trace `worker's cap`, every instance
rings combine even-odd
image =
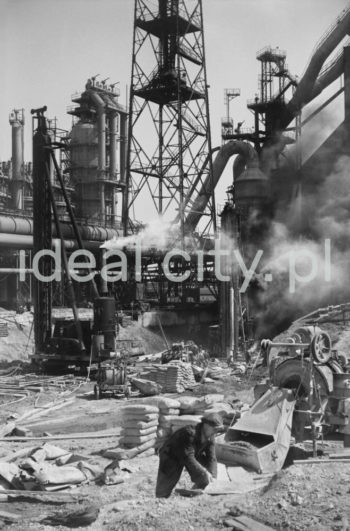
[[[218,431],[224,429],[224,425],[223,425],[221,416],[217,413],[212,412],[204,415],[203,420],[202,418],[202,423],[208,424],[209,426],[213,427]]]

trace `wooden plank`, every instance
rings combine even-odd
[[[44,441],[46,442],[52,440],[66,440],[79,439],[102,438],[115,437],[119,437],[119,433],[104,433],[100,434],[95,432],[80,434],[62,435],[54,435],[46,437],[41,436],[19,437],[21,436],[13,437],[0,437],[0,441],[3,442],[28,441]]]
[[[29,497],[45,498],[47,497],[51,499],[56,498],[70,498],[79,499],[88,498],[89,496],[88,494],[78,493],[76,494],[71,492],[63,491],[52,491],[17,490],[6,489],[0,491],[2,494],[16,498],[19,497],[26,497],[31,496]]]
[[[336,459],[341,458],[346,459],[350,459],[350,452],[349,450],[345,450],[347,451],[337,453],[329,454],[329,458],[332,459]]]
[[[338,458],[337,459],[333,458],[334,459],[315,459],[299,460],[295,460],[294,459],[293,464],[303,464],[301,465],[308,464],[323,464],[339,462],[340,463],[350,463],[350,459]]]
[[[274,528],[261,523],[250,517],[246,515],[239,515],[241,516],[231,517],[225,520],[225,524],[233,528],[238,531],[274,531]]]

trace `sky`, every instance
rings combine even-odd
[[[120,82],[121,95],[120,102],[125,104],[127,87],[130,82],[134,0],[0,0],[1,85],[0,112],[0,161],[9,160],[11,156],[11,131],[7,116],[13,108],[24,108],[26,120],[25,145],[25,160],[31,160],[31,123],[30,108],[48,105],[47,117],[57,117],[59,127],[70,129],[71,117],[65,113],[73,93],[82,91],[88,77],[101,73],[100,79],[110,78],[109,82]],[[246,107],[246,101],[257,93],[259,68],[255,52],[268,45],[286,50],[289,69],[294,74],[301,75],[317,42],[334,20],[349,3],[347,0],[203,0],[204,33],[209,91],[210,118],[212,129],[212,146],[220,145],[220,119],[225,115],[224,88],[240,88],[241,96],[230,103],[231,114],[236,122],[245,120],[245,126],[253,125],[253,117]],[[330,124],[340,116],[342,103],[337,100],[327,112]],[[219,201],[229,183],[230,176],[225,176],[220,186]]]

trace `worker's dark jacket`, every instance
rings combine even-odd
[[[156,497],[168,497],[179,480],[183,469],[185,467],[195,485],[199,488],[204,488],[208,483],[206,471],[210,472],[214,478],[217,474],[217,462],[215,452],[215,445],[214,441],[207,441],[205,444],[201,443],[201,432],[202,424],[198,424],[196,427],[190,426],[183,427],[174,433],[163,446],[160,450],[159,457],[160,458],[157,482]]]

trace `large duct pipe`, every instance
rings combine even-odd
[[[313,88],[321,69],[326,59],[341,41],[350,31],[350,8],[344,10],[344,12],[336,21],[317,45],[314,53],[300,81],[292,98],[289,102],[287,106],[288,111],[294,115],[311,99],[307,97],[312,93]]]
[[[12,207],[18,210],[23,210],[24,206],[24,192],[23,188],[24,184],[23,180],[24,158],[24,115],[23,110],[16,110],[16,109],[11,112],[9,119],[12,129],[12,181],[11,185]]]
[[[0,214],[0,233],[31,235],[33,234],[33,221],[30,217],[11,216],[13,215]],[[80,233],[83,240],[102,242],[119,236],[118,230],[101,227],[85,225],[80,225],[79,228]],[[69,224],[61,221],[62,232],[65,239],[75,239],[73,227]],[[54,227],[53,228],[53,234],[56,235]]]
[[[91,91],[90,93],[92,101],[96,104],[98,120],[98,176],[100,181],[99,184],[100,211],[101,213],[101,222],[104,223],[105,219],[105,186],[103,180],[104,180],[106,165],[106,121],[105,104],[103,100],[95,91]]]
[[[259,162],[258,155],[255,149],[248,143],[241,141],[229,141],[221,147],[213,163],[213,174],[212,179],[209,174],[205,180],[197,197],[194,201],[190,212],[185,219],[185,231],[193,231],[201,218],[211,196],[211,185],[215,188],[223,172],[230,157],[234,155],[239,154],[243,156],[247,167],[258,168]]]
[[[110,155],[109,172],[111,181],[116,181],[117,169],[117,138],[118,120],[118,116],[116,112],[113,112],[109,119],[110,139],[109,153]],[[112,198],[111,211],[113,225],[116,221],[116,202],[117,198],[116,196],[115,189],[113,186],[112,193]]]
[[[312,100],[319,95],[322,91],[339,77],[341,76],[344,70],[344,52],[342,49],[341,52],[331,61],[325,65],[317,79],[315,83],[311,93],[307,98],[306,103]],[[346,42],[349,46],[350,41]]]

